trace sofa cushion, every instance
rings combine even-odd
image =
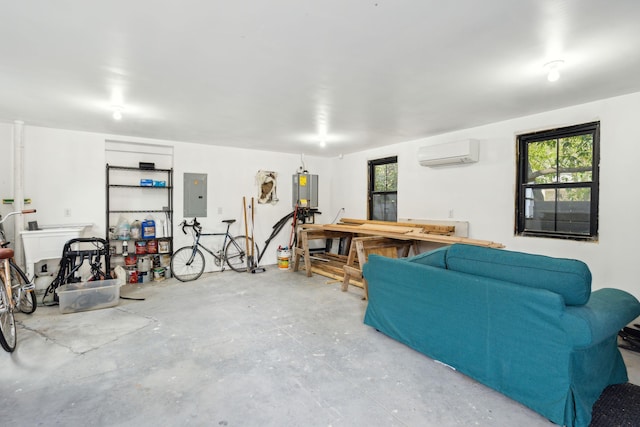
[[[566,305],[583,305],[588,302],[591,292],[591,274],[587,265],[578,260],[551,257],[462,244],[453,244],[446,253],[446,264],[448,269],[520,284],[526,286],[545,289],[561,295],[564,299]]]
[[[406,259],[407,261],[421,264],[446,269],[446,254],[448,249],[448,245],[444,247],[440,248],[423,253]]]

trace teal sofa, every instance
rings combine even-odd
[[[362,270],[368,284],[368,303],[364,323],[432,358],[442,362],[523,404],[557,424],[569,426],[589,426],[593,406],[606,386],[627,381],[626,367],[617,346],[617,331],[640,315],[640,304],[635,297],[621,290],[607,288],[591,292],[591,274],[586,264],[580,261],[460,244],[456,244],[410,258],[394,259],[371,255]]]

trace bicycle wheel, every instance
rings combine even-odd
[[[25,273],[16,265],[10,260],[11,274],[11,281],[14,298],[18,295],[20,295],[20,300],[16,302],[16,306],[22,313],[31,314],[37,309],[37,302],[35,292],[33,289],[28,290],[24,290],[24,286],[29,283],[29,281]]]
[[[2,280],[0,280],[0,345],[8,352],[13,352],[16,346],[17,339],[16,326],[13,309],[9,300],[9,296]]]
[[[236,236],[229,241],[225,249],[225,259],[230,268],[237,272],[243,272],[247,271],[247,256],[246,252],[247,244],[247,236]],[[254,262],[259,258],[259,252],[257,244],[254,243],[255,246],[254,251]]]
[[[172,256],[170,264],[172,273],[174,277],[183,282],[195,280],[201,276],[204,270],[205,260],[201,251],[197,247],[191,246],[178,249]]]

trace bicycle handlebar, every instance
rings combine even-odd
[[[0,224],[2,224],[5,220],[14,215],[17,215],[36,213],[36,209],[25,209],[27,210],[17,211],[11,212],[7,214],[1,219],[0,220]]]
[[[184,219],[180,225],[184,234],[188,234],[187,233],[185,229],[187,227],[191,227],[198,232],[202,231],[201,230],[201,225],[197,220],[197,218],[194,218],[192,222],[193,223],[189,223],[185,220]]]

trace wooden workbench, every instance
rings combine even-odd
[[[361,287],[365,287],[361,274],[361,264],[366,262],[366,255],[362,245],[368,243],[368,249],[376,254],[376,249],[383,249],[383,254],[391,255],[391,251],[398,250],[400,256],[408,256],[409,246],[417,255],[419,241],[450,245],[456,243],[462,243],[486,247],[503,248],[502,244],[490,241],[453,236],[453,227],[360,220],[347,220],[343,219],[341,224],[302,224],[298,234],[298,245],[294,248],[293,259],[293,272],[298,271],[300,267],[300,259],[303,259],[307,276],[311,276],[314,272],[343,282],[343,291],[350,284]],[[313,262],[309,247],[309,240],[342,238],[346,239],[346,247],[350,248],[347,256],[330,254],[318,262]],[[352,239],[365,236],[374,236],[376,239],[359,239],[355,243]]]

